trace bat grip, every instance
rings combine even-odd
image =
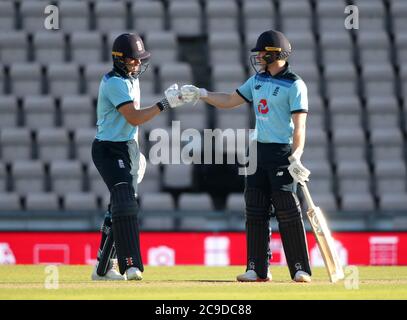
[[[305,182],[304,184],[300,184],[302,188],[303,193],[306,201],[309,208],[314,208],[315,206],[315,205],[312,198],[307,185]]]

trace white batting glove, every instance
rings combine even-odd
[[[304,186],[305,182],[309,181],[309,176],[311,173],[309,170],[304,167],[300,160],[300,155],[299,155],[295,153],[289,157],[290,165],[289,164],[288,170],[293,178],[295,182],[299,183]]]
[[[209,96],[207,90],[203,88],[199,88],[193,85],[185,85],[181,87],[181,93],[183,101],[187,103],[192,103],[195,105],[201,97],[205,97]]]
[[[164,91],[165,97],[164,99],[157,103],[157,104],[162,112],[163,111],[169,108],[175,108],[184,105],[186,102],[183,101],[182,97],[181,92],[178,87],[178,84],[173,84]]]

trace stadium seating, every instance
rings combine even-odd
[[[166,193],[147,193],[142,195],[141,200],[141,226],[143,230],[171,230],[175,228],[174,219],[172,216],[168,216],[169,212],[173,211],[175,209],[173,200],[170,194]],[[150,215],[148,212],[153,212],[151,211],[165,212],[163,215],[155,216]]]
[[[209,34],[214,33],[221,31],[234,31],[239,30],[238,15],[238,7],[236,2],[232,0],[221,1],[211,0],[206,2],[207,31]]]
[[[198,0],[193,0],[189,1],[170,1],[168,10],[168,14],[170,18],[170,23],[172,31],[173,30],[178,34],[184,36],[196,36],[201,35],[202,31],[202,27],[200,6]]]
[[[32,158],[32,147],[33,143],[31,131],[27,128],[5,128],[0,131],[1,136],[2,152],[2,160],[11,162],[16,159],[23,160],[28,160]]]
[[[14,30],[16,25],[14,20],[15,14],[14,7],[14,3],[12,2],[1,2],[0,5],[0,30],[9,31],[10,31]]]
[[[54,99],[49,96],[26,96],[23,101],[23,107],[24,123],[27,128],[33,129],[37,129],[50,127],[54,127],[56,123],[56,112],[54,104]]]
[[[72,95],[66,94],[61,97],[61,102],[60,107],[61,113],[61,117],[63,121],[63,126],[68,129],[86,129],[90,128],[95,125],[94,116],[94,111],[92,99],[87,95]]]
[[[47,1],[40,0],[38,1],[25,1],[21,2],[19,13],[21,18],[19,22],[22,26],[23,29],[32,32],[44,32],[44,10],[50,3]]]
[[[78,193],[83,191],[83,181],[82,183],[83,171],[80,162],[76,161],[59,160],[55,160],[50,162],[50,176],[51,180],[52,190],[59,195],[62,195],[68,193]]]
[[[325,33],[336,33],[344,31],[344,10],[346,1],[340,0],[335,1],[317,1],[316,4],[319,28],[318,29],[319,33],[323,34]]]
[[[85,31],[89,30],[90,26],[90,21],[89,17],[90,13],[90,6],[88,2],[72,1],[67,2],[61,1],[59,2],[60,22],[60,28],[66,32],[72,32]]]
[[[229,93],[233,92],[245,82],[246,78],[246,74],[244,69],[242,65],[238,64],[226,64],[220,63],[222,64],[212,64],[212,68],[213,88],[215,91]]]
[[[45,161],[60,160],[67,160],[69,157],[69,138],[67,130],[64,128],[42,128],[37,131],[37,138],[39,158]]]
[[[210,58],[210,63],[215,65],[225,63],[232,63],[236,64],[241,62],[241,42],[239,33],[236,31],[225,32],[224,30],[219,32],[209,34],[208,44],[209,48]]]
[[[312,28],[311,21],[311,7],[309,2],[307,1],[293,0],[295,1],[279,1],[280,7],[280,13],[283,18],[281,27],[282,31],[287,33],[291,31],[298,32],[307,33],[311,32]]]
[[[91,162],[87,164],[87,175],[89,186],[90,191],[95,194],[99,196],[106,195],[104,194],[108,193],[108,189],[104,183],[102,179],[93,162]]]
[[[86,92],[93,97],[97,97],[99,88],[100,82],[104,74],[105,74],[111,70],[112,66],[110,63],[92,63],[94,64],[90,64],[86,65],[84,74],[85,76]]]
[[[0,127],[2,128],[15,127],[17,126],[18,118],[18,102],[16,97],[14,96],[8,96],[10,95],[4,96],[0,95]]]
[[[232,193],[228,196],[227,201],[226,208],[231,211],[234,211],[242,213],[242,215],[245,210],[245,206],[244,197],[242,194],[236,194]]]
[[[48,66],[47,71],[47,91],[54,96],[59,97],[66,95],[72,94],[72,95],[80,93],[80,77],[78,65],[73,63],[59,64],[52,63]]]
[[[82,128],[77,128],[74,132],[74,140],[76,156],[77,159],[86,164],[86,163],[91,162],[91,149],[90,147],[95,137],[96,133],[96,132],[95,128],[91,128],[86,127]]]
[[[22,208],[19,195],[18,193],[2,193],[4,192],[0,193],[0,205],[2,209],[2,211],[20,211]]]
[[[79,64],[85,65],[91,63],[102,62],[103,58],[103,46],[102,35],[98,32],[84,32],[77,33],[72,33],[70,38],[71,52],[71,60]]]
[[[198,101],[196,105],[192,105],[186,106],[182,109],[178,108],[173,110],[173,121],[180,121],[181,130],[190,129],[188,128],[199,130],[201,131],[206,128],[207,120],[207,109],[202,101]]]
[[[108,32],[112,31],[125,30],[127,29],[126,8],[126,3],[122,1],[96,1],[95,5],[96,29],[100,31]]]
[[[27,32],[23,31],[11,31],[9,32],[0,34],[0,59],[2,63],[25,62],[28,60],[27,48],[28,42],[28,37]],[[2,31],[6,29],[1,28]],[[5,3],[1,2],[0,5]],[[3,18],[0,19],[3,21]]]
[[[35,59],[38,63],[45,64],[56,62],[62,62],[66,60],[65,57],[66,50],[65,45],[65,34],[59,31],[50,32],[44,31],[42,32],[38,32],[33,35],[33,44]]]
[[[275,10],[272,2],[264,0],[265,1],[254,1],[246,0],[242,2],[242,14],[244,21],[244,33],[254,32],[259,34],[266,30],[271,29],[275,29],[276,23],[275,14]]]
[[[176,82],[180,85],[187,84],[192,82],[192,70],[190,65],[186,63],[179,62],[177,63],[163,64],[160,68],[161,87],[161,91],[163,91]]]
[[[141,209],[144,210],[152,210],[171,211],[175,208],[173,200],[169,193],[149,193],[144,195],[141,198]]]
[[[176,43],[177,43],[177,36],[175,32],[161,31],[148,31],[145,36],[145,43],[147,50],[152,54],[150,62],[153,65],[160,65],[164,61],[168,63],[176,62],[178,55]]]
[[[31,192],[36,191],[45,191],[45,171],[44,164],[40,161],[16,160],[18,161],[13,162],[12,167],[13,190],[17,192],[22,195],[25,195]]]
[[[11,90],[13,94],[19,97],[26,95],[39,95],[43,93],[42,71],[40,65],[36,63],[13,63],[10,67],[10,74]]]
[[[145,0],[141,1],[137,1],[132,3],[132,18],[134,23],[133,28],[142,34],[153,31],[160,31],[164,30],[164,17],[165,13],[164,8],[164,3],[157,1],[150,1]]]
[[[0,162],[0,192],[4,193],[7,189],[7,172],[5,163]]]
[[[83,210],[90,210],[88,211],[96,210],[98,209],[96,196],[92,193],[70,192],[65,194],[64,195],[63,199],[64,205],[64,209],[68,211]]]
[[[160,192],[161,188],[161,176],[160,169],[159,165],[154,165],[147,161],[146,172],[142,182],[138,185],[138,189],[137,192],[142,198],[146,195],[158,193]],[[174,206],[172,205],[167,208],[171,208]]]
[[[33,192],[26,195],[26,209],[32,211],[42,211],[46,210],[55,211],[60,210],[59,199],[57,195],[53,193],[47,193]]]
[[[306,81],[309,97],[309,113],[307,121],[307,141],[302,163],[312,171],[310,189],[317,204],[333,217],[346,212],[360,213],[368,218],[379,215],[405,214],[407,207],[406,137],[407,131],[407,2],[403,0],[355,0],[351,2],[359,7],[360,29],[349,30],[344,27],[345,8],[351,1],[277,0],[159,0],[53,1],[59,8],[59,30],[47,30],[44,25],[44,8],[51,2],[41,0],[33,1],[8,0],[0,2],[0,200],[1,210],[104,211],[109,201],[108,191],[91,159],[91,145],[96,132],[96,103],[101,77],[112,69],[110,49],[115,38],[121,33],[137,31],[143,38],[147,50],[152,53],[149,68],[140,78],[141,108],[151,106],[161,99],[166,88],[176,82],[180,85],[192,83],[213,91],[232,92],[255,73],[248,60],[260,32],[273,28],[283,31],[290,40],[293,51],[289,61],[292,68]],[[146,230],[194,229],[241,226],[245,204],[242,195],[234,190],[225,190],[226,197],[221,207],[228,213],[223,219],[203,217],[202,212],[215,212],[214,195],[199,189],[193,164],[155,164],[157,155],[149,152],[156,142],[148,139],[154,129],[164,129],[171,136],[170,127],[173,121],[180,121],[181,130],[196,129],[185,133],[195,135],[207,128],[234,129],[253,128],[253,107],[246,104],[231,110],[215,109],[200,101],[194,106],[188,105],[159,115],[139,128],[140,147],[149,161],[146,174],[137,191],[141,201],[141,226]],[[158,213],[178,210],[184,214],[180,219]],[[171,154],[171,149],[162,149],[163,154]]]

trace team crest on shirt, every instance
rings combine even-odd
[[[262,114],[267,114],[269,110],[268,106],[267,105],[267,100],[265,99],[261,99],[258,105],[258,112]]]

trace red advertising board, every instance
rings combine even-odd
[[[142,254],[145,264],[150,265],[244,265],[246,260],[246,245],[245,234],[241,232],[224,232],[219,233],[201,232],[143,232],[141,236]],[[100,236],[97,232],[88,233],[76,232],[0,232],[0,264],[93,264],[96,257]],[[407,265],[407,232],[338,232],[333,234],[341,261],[345,265]],[[285,265],[285,259],[279,233],[273,233],[270,244],[273,254],[272,264]],[[307,233],[311,264],[315,266],[323,264],[313,234]]]

